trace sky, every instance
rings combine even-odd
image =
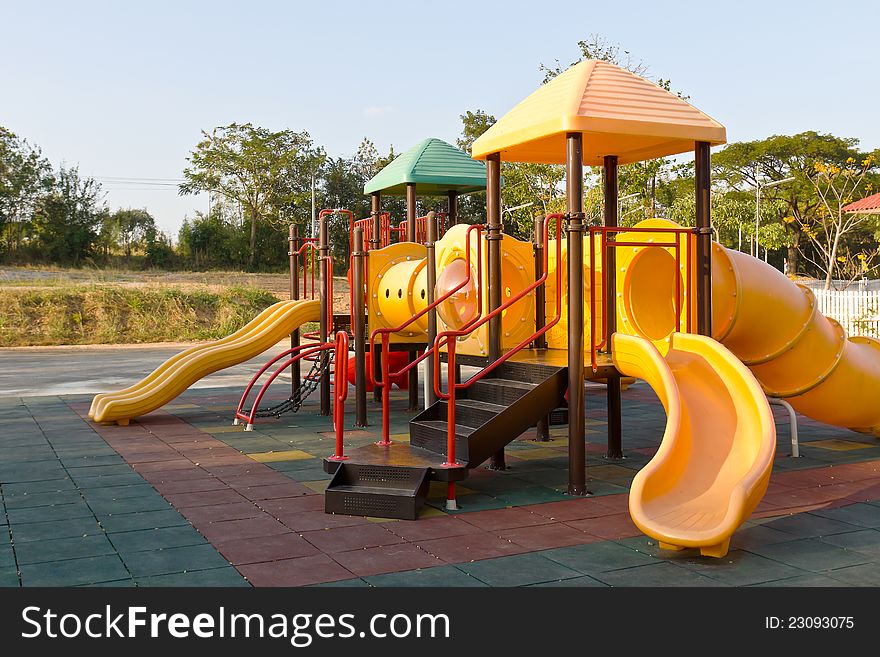
[[[499,117],[541,84],[540,63],[570,63],[577,58],[577,41],[598,33],[646,63],[652,76],[672,79],[672,87],[690,96],[690,102],[726,126],[729,142],[811,130],[859,139],[864,149],[880,148],[879,3],[874,0],[691,2],[556,0],[551,2],[489,1],[250,1],[31,2],[0,0],[0,124],[39,146],[54,164],[78,165],[81,172],[102,180],[110,207],[147,207],[161,228],[174,236],[185,215],[207,210],[207,197],[179,197],[174,186],[203,130],[235,122],[306,132],[333,157],[351,155],[366,136],[383,152],[404,150],[427,136],[455,142],[462,112],[481,108]]]

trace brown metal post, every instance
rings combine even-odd
[[[606,380],[607,394],[607,441],[606,458],[619,459],[623,457],[622,447],[621,382],[617,375]],[[616,330],[617,317],[616,268],[616,248],[609,247],[605,256],[606,267],[603,273],[605,305],[604,310],[607,321],[608,340],[606,342],[606,351],[611,352],[611,336]],[[618,226],[618,197],[619,193],[618,176],[618,156],[604,156],[604,226],[614,227]]]
[[[416,187],[415,183],[407,183],[406,190],[406,241],[411,242],[416,242],[416,227],[417,205]],[[408,410],[418,410],[418,368],[414,367],[408,371]],[[412,363],[418,355],[415,351],[408,351],[408,362]]]
[[[569,473],[568,494],[581,496],[586,494],[584,367],[584,285],[583,274],[584,252],[582,134],[569,132],[566,137],[566,193],[569,218],[567,231],[568,247],[568,371]]]
[[[427,216],[426,241],[426,286],[427,302],[429,306],[435,301],[436,270],[435,248],[438,232],[437,217],[432,210]],[[426,365],[425,374],[427,382],[426,391],[426,406],[432,405],[436,400],[433,383],[434,379],[434,360],[431,356],[424,361]],[[427,335],[428,347],[432,349],[437,333],[437,311],[433,309],[428,311],[428,331]]]
[[[373,250],[381,248],[381,199],[380,192],[373,192],[371,195],[371,207],[372,233],[369,247]]]
[[[417,206],[416,183],[407,183],[406,188],[406,241],[411,242],[416,242],[416,226]]]
[[[712,336],[711,269],[712,228],[710,210],[710,184],[711,179],[710,160],[710,144],[706,142],[695,142],[695,208],[696,219],[695,223],[697,231],[696,242],[696,303],[697,333],[707,336]]]
[[[458,224],[458,192],[451,190],[448,193],[447,222],[447,229],[452,226]]]
[[[486,163],[487,179],[487,228],[486,232],[487,250],[487,281],[488,311],[492,312],[502,304],[502,292],[503,284],[501,279],[503,230],[501,212],[500,186],[501,182],[500,168],[501,162],[500,153],[495,153],[488,156]],[[488,362],[494,362],[502,356],[501,333],[501,316],[488,320]],[[490,469],[502,470],[506,469],[503,447],[491,457]]]
[[[295,225],[291,225],[289,231],[289,257],[290,279],[290,298],[293,300],[299,300],[299,249],[301,244],[299,236],[299,227]],[[298,360],[291,365],[291,397],[297,395],[301,385],[301,362]],[[291,332],[290,343],[291,349],[300,345],[300,333],[298,327]]]
[[[332,327],[328,325],[328,308],[332,306],[332,299],[328,298],[329,281],[332,274],[329,265],[329,217],[325,215],[319,218],[319,240],[318,244],[319,264],[320,333],[320,339],[322,343],[326,343]],[[328,417],[331,412],[331,399],[329,367],[327,367],[328,351],[322,351],[320,356],[323,366],[320,381],[320,413]]]
[[[544,224],[545,220],[543,215],[535,218],[534,256],[536,281],[544,275]],[[545,293],[546,295],[545,285],[543,283],[535,289],[535,325],[536,331],[544,327],[546,322]],[[536,426],[537,432],[537,441],[545,442],[550,440],[549,425],[549,415],[539,420]],[[543,349],[547,347],[546,334],[542,334],[534,341],[534,348]]]
[[[366,353],[364,281],[364,257],[365,259],[363,229],[359,227],[354,229],[354,247],[355,251],[352,255],[352,280],[353,290],[352,329],[355,352],[355,371],[356,427],[367,427],[366,363]]]

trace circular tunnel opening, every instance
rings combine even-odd
[[[634,330],[644,337],[653,341],[662,340],[675,331],[676,327],[675,287],[677,277],[681,280],[680,295],[682,306],[684,309],[684,282],[680,277],[675,257],[663,248],[644,248],[635,254],[627,269],[623,292],[624,309]]]

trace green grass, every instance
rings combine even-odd
[[[185,289],[169,286],[130,286],[115,284],[66,285],[36,288],[0,287],[0,347],[51,345],[101,344],[207,340],[220,338],[238,329],[263,309],[279,300],[270,292],[249,286],[231,286],[219,291],[189,287]]]

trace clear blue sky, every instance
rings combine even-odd
[[[0,2],[3,31],[0,49],[0,124],[38,144],[52,161],[79,165],[84,173],[99,176],[177,179],[201,130],[235,121],[308,132],[334,156],[351,154],[363,137],[371,138],[383,152],[392,144],[398,151],[429,135],[454,142],[463,110],[481,108],[499,116],[540,85],[539,62],[573,61],[578,40],[598,32],[649,64],[652,75],[668,78],[698,107],[726,125],[730,142],[810,129],[859,138],[865,148],[880,147],[879,2],[838,0],[789,2],[629,1],[478,2],[474,0],[361,2],[195,2],[154,0],[137,2]],[[175,233],[186,212],[206,208],[206,198],[179,198],[172,187],[108,184],[110,207],[148,207],[164,230]]]

